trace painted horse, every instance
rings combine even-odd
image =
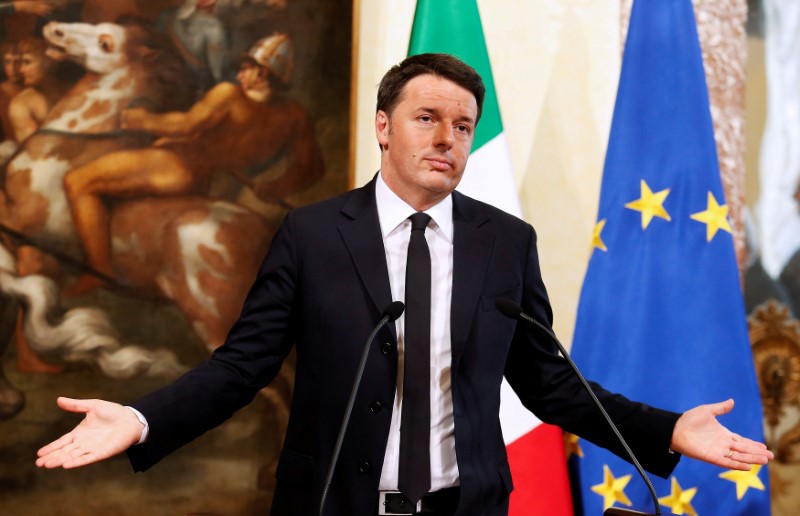
[[[186,109],[193,101],[194,84],[187,80],[186,67],[171,45],[139,22],[123,21],[115,24],[50,23],[43,29],[50,57],[71,59],[85,68],[85,74],[53,108],[37,132],[23,142],[8,163],[1,188],[0,223],[24,237],[25,242],[68,260],[82,261],[84,257],[64,191],[64,176],[71,170],[113,151],[144,147],[153,141],[149,135],[119,130],[120,111],[140,105],[153,112]],[[237,204],[201,196],[147,197],[132,194],[128,199],[116,201],[111,209],[112,256],[116,282],[135,295],[155,296],[173,302],[187,318],[210,352],[222,343],[236,317],[275,229],[261,216]],[[293,383],[291,367],[283,372],[276,385],[263,391],[276,410],[279,424],[283,426],[288,415],[286,385]],[[50,353],[53,346],[62,346],[62,357],[71,355],[63,344],[31,341],[33,350]],[[17,253],[17,270],[38,272],[34,264],[25,264],[25,253]]]

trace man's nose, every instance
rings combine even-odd
[[[452,127],[448,124],[439,123],[436,128],[434,145],[438,147],[441,146],[448,148],[452,147],[454,142],[454,131]]]

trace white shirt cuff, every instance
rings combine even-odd
[[[130,406],[124,406],[131,410],[137,418],[144,426],[139,441],[136,443],[137,445],[146,442],[149,434],[149,425],[146,419],[143,414],[136,409]]]

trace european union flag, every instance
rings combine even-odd
[[[581,294],[572,355],[587,376],[611,390],[658,407],[681,412],[700,404],[736,399],[734,411],[720,420],[734,432],[763,441],[762,411],[750,347],[742,294],[725,198],[722,189],[702,60],[691,0],[634,1],[604,171],[593,252]],[[767,468],[756,466],[749,472],[734,472],[684,457],[669,479],[652,478],[662,508],[677,514],[701,515],[770,514]],[[652,503],[646,487],[630,464],[581,439],[576,457],[581,503],[586,515],[598,515],[611,505],[650,509]]]

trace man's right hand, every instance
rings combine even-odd
[[[62,467],[68,469],[83,466],[109,458],[122,452],[139,441],[144,426],[131,410],[119,404],[101,400],[81,400],[59,397],[57,402],[60,407],[67,411],[87,414],[82,422],[70,432],[40,449],[37,453],[36,466],[50,468]]]

